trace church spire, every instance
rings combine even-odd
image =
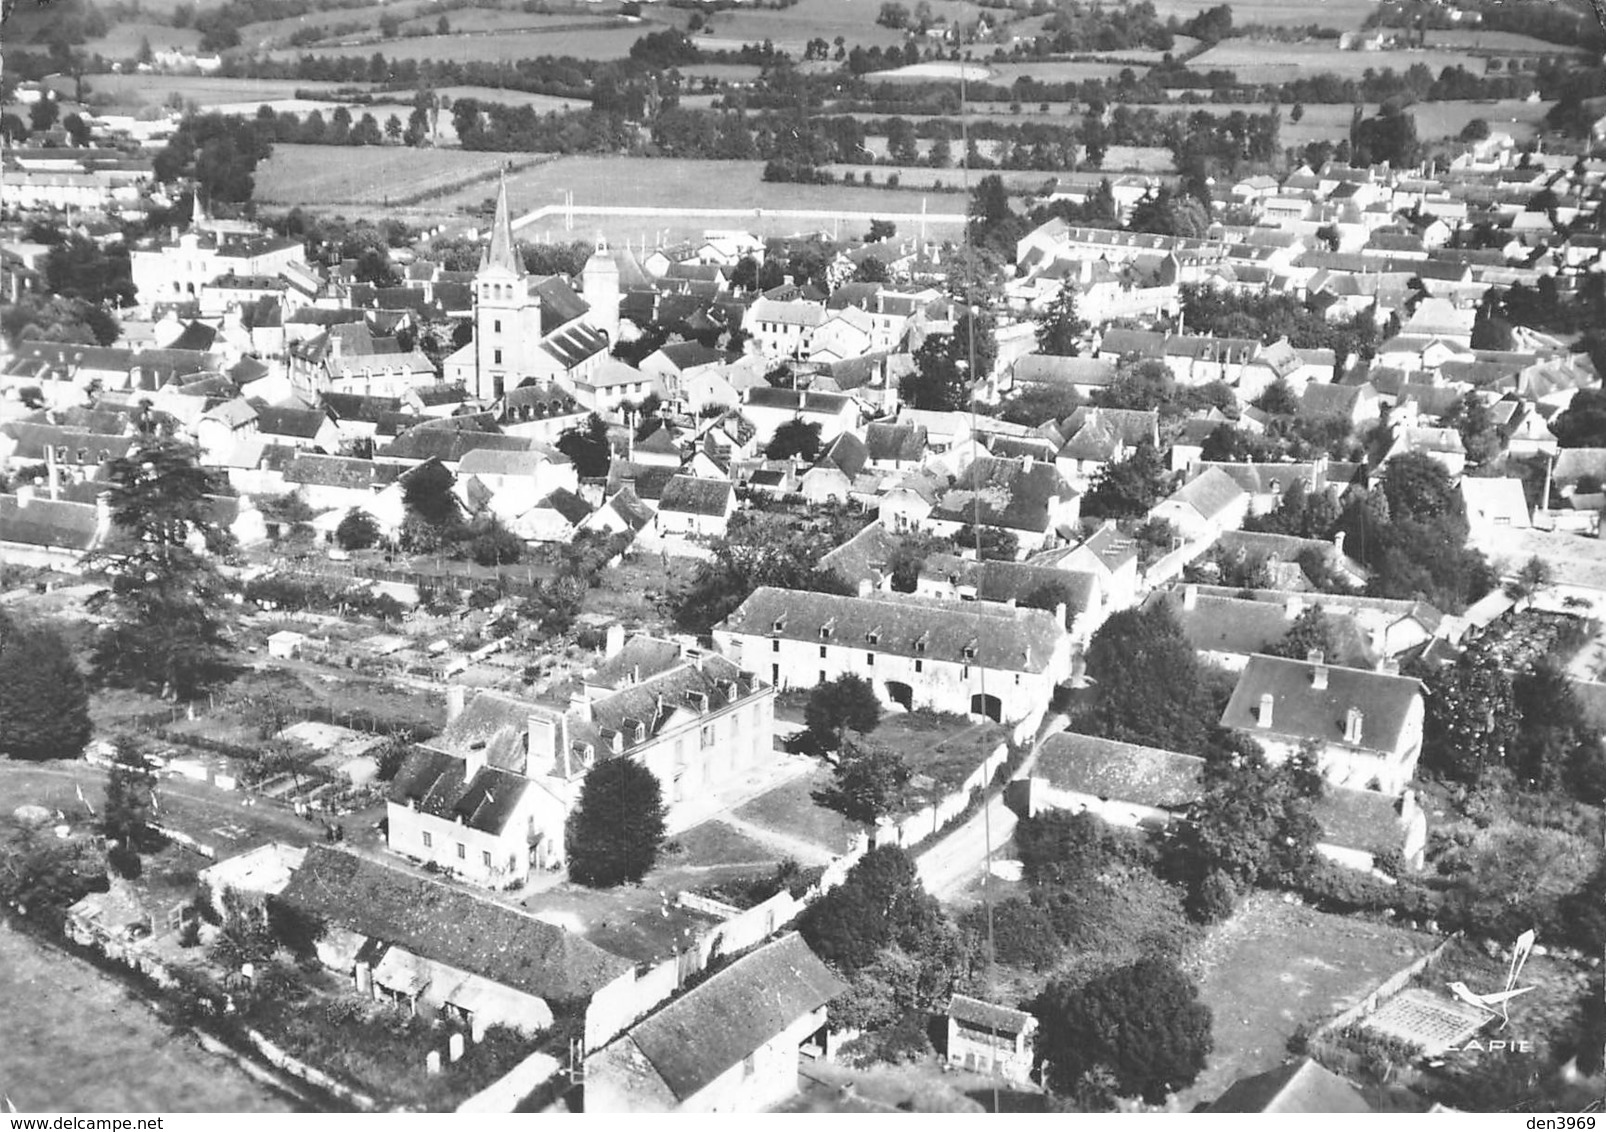
[[[523,264],[514,242],[504,173],[501,178],[490,242],[482,266],[482,270],[492,267],[504,268],[521,277],[525,274]]]

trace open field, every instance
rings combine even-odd
[[[1428,48],[1447,48],[1498,53],[1552,55],[1585,52],[1585,48],[1575,45],[1558,44],[1513,32],[1489,31],[1474,29],[1432,29],[1426,32]]]
[[[632,43],[656,27],[639,23],[625,24],[598,20],[585,27],[575,18],[564,18],[562,28],[546,31],[528,31],[473,35],[428,36],[352,44],[348,46],[315,44],[305,48],[272,52],[273,57],[284,61],[308,54],[321,57],[356,57],[367,59],[378,50],[388,58],[466,62],[479,61],[510,61],[541,56],[568,56],[592,59],[617,59],[627,56]]]
[[[169,49],[198,50],[201,34],[193,28],[175,28],[167,21],[143,20],[114,23],[105,36],[84,42],[83,49],[86,54],[99,54],[110,60],[134,58],[138,53],[143,39],[147,40],[153,50],[158,52]]]
[[[1235,0],[1232,6],[1235,25],[1242,26],[1253,24],[1293,27],[1304,27],[1312,24],[1344,30],[1358,29],[1363,21],[1377,6],[1369,0],[1321,0],[1314,4],[1307,0]],[[1163,20],[1172,15],[1185,19],[1191,18],[1210,5],[1197,0],[1154,0],[1158,16]]]
[[[798,4],[783,10],[735,9],[709,14],[711,29],[707,37],[710,47],[762,42],[768,38],[777,47],[800,57],[808,40],[819,37],[833,43],[837,36],[842,36],[848,48],[901,45],[904,39],[902,32],[882,27],[874,22],[880,5],[867,0],[800,0]],[[944,3],[935,7],[936,13],[951,20],[976,11],[971,5]],[[701,45],[706,39],[700,34],[696,39]]]
[[[1012,85],[1021,77],[1029,77],[1035,81],[1046,83],[1080,82],[1095,79],[1114,79],[1129,70],[1140,77],[1150,69],[1142,64],[1117,61],[1067,61],[1039,60],[1026,62],[996,63],[989,65],[993,82]]]
[[[993,75],[992,68],[976,63],[965,63],[942,61],[929,61],[876,72],[864,76],[867,81],[884,82],[906,82],[959,81],[965,79],[978,82],[990,80]]]
[[[332,89],[332,85],[309,83],[291,80],[242,79],[188,75],[135,74],[95,74],[85,80],[86,101],[122,112],[136,112],[145,107],[162,108],[174,97],[201,105],[237,103],[257,104],[293,98],[297,89]],[[58,77],[53,84],[71,93],[71,80]],[[366,88],[369,84],[344,84],[350,87]]]
[[[255,200],[265,204],[290,205],[382,204],[388,201],[406,201],[438,188],[462,184],[471,177],[488,184],[507,159],[507,155],[442,149],[412,149],[404,147],[338,147],[280,144],[257,170]],[[468,191],[484,195],[495,190],[478,184]]]
[[[21,1112],[294,1112],[292,1102],[256,1082],[227,1060],[201,1050],[193,1040],[174,1035],[116,981],[83,962],[57,952],[0,924],[0,1063],[0,1087]]]
[[[1266,40],[1235,38],[1224,41],[1191,60],[1187,66],[1196,71],[1231,70],[1240,82],[1283,82],[1327,72],[1346,78],[1360,79],[1366,70],[1380,72],[1389,67],[1400,73],[1418,63],[1428,66],[1436,77],[1444,67],[1461,66],[1480,76],[1485,70],[1484,59],[1462,52],[1435,49],[1379,52],[1339,51],[1335,41],[1289,44]]]
[[[327,28],[339,25],[367,24],[377,35],[379,14],[383,13],[403,18],[419,13],[433,4],[433,0],[389,0],[382,9],[376,6],[365,9],[339,9],[309,12],[302,15],[257,22],[245,25],[240,29],[242,47],[248,50],[260,50],[287,46],[291,36],[303,28]]]
[[[1431,949],[1436,940],[1423,934],[1287,904],[1268,892],[1246,896],[1233,917],[1212,929],[1189,960],[1203,1000],[1213,1011],[1216,1052],[1194,1084],[1178,1094],[1174,1107],[1189,1112],[1197,1103],[1215,1098],[1239,1077],[1264,1072],[1285,1061],[1288,1039],[1302,1023],[1319,1024],[1360,1001],[1385,979]]]

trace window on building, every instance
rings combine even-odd
[[[914,663],[914,670],[917,674],[923,672],[923,661],[918,659]]]
[[[490,851],[482,851],[482,864],[484,868],[489,869],[492,865],[492,855]]]
[[[495,349],[493,352],[493,364],[499,365],[502,364],[502,349]]]
[[[422,833],[422,844],[426,849],[432,847],[433,839],[432,834],[426,831]]]
[[[715,726],[711,724],[701,728],[700,737],[700,745],[702,749],[708,749],[715,745]]]
[[[970,665],[962,665],[962,679],[968,679],[970,675]]]
[[[755,1072],[755,1056],[750,1053],[743,1058],[743,1073],[744,1077],[751,1077]]]
[[[825,659],[827,656],[827,646],[822,645],[819,650],[819,654],[821,659]]]
[[[502,330],[502,321],[498,319],[493,321],[493,332],[500,334]]]
[[[866,652],[866,660],[867,666],[874,666],[875,662],[875,654],[872,652]]]
[[[777,638],[772,641],[772,652],[778,653],[780,650],[780,642]]]
[[[466,859],[466,847],[464,843],[456,843],[456,854],[459,859]]]

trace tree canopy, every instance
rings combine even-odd
[[[644,766],[629,758],[610,758],[596,764],[585,776],[578,801],[567,822],[566,835],[570,879],[581,884],[602,888],[639,880],[653,867],[666,834],[666,813],[658,778]]]
[[[1075,356],[1080,352],[1080,338],[1088,330],[1088,323],[1080,317],[1077,308],[1075,287],[1067,283],[1063,285],[1048,308],[1037,322],[1036,337],[1039,352],[1046,355],[1059,356]]]
[[[1205,744],[1212,713],[1195,653],[1168,607],[1159,603],[1147,610],[1124,609],[1111,616],[1094,635],[1087,650],[1087,673],[1094,685],[1093,700],[1086,713],[1073,720],[1073,726],[1107,738],[1188,753],[1199,753]]]
[[[20,760],[74,759],[80,756],[91,735],[86,682],[61,634],[44,625],[17,625],[0,613],[0,753]]]

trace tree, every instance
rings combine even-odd
[[[470,553],[477,564],[490,567],[515,564],[521,559],[524,549],[524,541],[505,527],[500,520],[494,517],[476,533],[470,545]]]
[[[451,472],[440,463],[432,460],[411,471],[403,478],[403,497],[407,511],[437,531],[447,532],[455,528],[460,521],[460,507],[452,491],[455,480]]]
[[[965,409],[969,404],[972,388],[976,382],[990,373],[997,354],[993,317],[985,312],[970,314],[962,312],[956,320],[954,333],[929,334],[913,356],[917,372],[903,380],[902,395],[913,408],[946,411]],[[972,334],[975,342],[973,359],[971,345]]]
[[[198,465],[196,449],[171,440],[152,439],[109,463],[112,537],[91,559],[109,573],[113,625],[102,634],[96,652],[96,667],[105,679],[157,688],[166,696],[188,696],[219,663],[224,642],[226,587],[214,561],[234,548],[232,533],[219,523],[210,494],[214,489],[211,474]]]
[[[1536,595],[1553,585],[1553,572],[1548,562],[1536,555],[1530,557],[1506,585],[1506,593],[1520,605],[1531,607]]]
[[[1252,403],[1256,407],[1269,414],[1277,416],[1294,416],[1299,410],[1299,401],[1286,378],[1279,376],[1273,380]]]
[[[1564,669],[1549,657],[1541,657],[1528,669],[1516,675],[1512,682],[1513,699],[1520,720],[1509,761],[1520,782],[1548,791],[1564,786],[1578,799],[1596,804],[1606,790],[1606,782],[1601,779],[1601,734],[1589,724],[1573,686]]]
[[[139,854],[154,847],[161,839],[150,827],[151,803],[156,782],[152,769],[135,741],[125,736],[117,739],[100,816],[100,830],[110,842],[108,864],[117,874],[131,879],[139,876],[141,870]]]
[[[1065,810],[1051,809],[1018,821],[1014,837],[1017,855],[1022,863],[1024,880],[1036,887],[1059,886],[1081,887],[1104,872],[1112,857],[1111,833],[1107,824],[1096,815],[1086,811],[1073,814]]]
[[[590,413],[581,426],[572,427],[564,431],[555,446],[574,463],[577,476],[583,478],[599,478],[608,475],[612,457],[606,425],[596,413]]]
[[[86,683],[66,643],[57,631],[41,625],[15,625],[0,613],[0,753],[16,759],[78,759],[91,735]]]
[[[1165,495],[1170,475],[1157,448],[1145,438],[1125,459],[1103,464],[1081,505],[1082,516],[1089,518],[1132,518],[1145,515]]]
[[[888,2],[881,5],[876,20],[878,25],[895,30],[903,29],[907,26],[910,16],[909,8],[905,4],[894,2]]]
[[[853,673],[846,673],[811,690],[804,712],[806,728],[825,749],[834,749],[841,744],[849,730],[865,735],[878,727],[882,714],[882,708],[873,686],[868,679]]]
[[[570,879],[594,887],[610,887],[626,882],[637,883],[653,866],[666,835],[666,813],[657,776],[640,764],[628,758],[611,758],[596,764],[585,776],[578,802],[567,820],[566,835]]]
[[[799,418],[780,424],[775,430],[764,454],[770,459],[781,460],[796,457],[806,463],[813,464],[821,448],[821,425],[817,422],[805,422]]]
[[[817,955],[850,976],[875,960],[881,949],[894,944],[913,954],[929,953],[931,938],[944,922],[935,901],[922,889],[912,858],[898,846],[884,845],[866,852],[847,874],[843,882],[812,903],[799,919],[799,931]]]
[[[1198,1001],[1197,987],[1171,962],[1148,957],[1095,977],[1082,985],[1055,980],[1044,992],[1034,1009],[1041,1023],[1037,1049],[1043,1060],[1045,1081],[1051,1089],[1063,1093],[1073,1092],[1085,1076],[1104,1066],[1113,1076],[1118,1094],[1141,1097],[1147,1104],[1163,1104],[1166,1095],[1195,1080],[1213,1047],[1211,1009]]]
[[[866,243],[877,243],[893,239],[896,235],[897,229],[895,222],[884,220],[872,219],[865,239]]]
[[[1063,385],[1033,384],[1018,388],[999,405],[998,419],[1034,428],[1045,423],[1062,421],[1082,405],[1082,399],[1073,386]]]
[[[29,107],[29,122],[31,130],[36,133],[42,133],[48,131],[56,122],[59,112],[59,108],[55,100],[47,96],[42,96]]]
[[[1516,738],[1517,718],[1512,680],[1489,645],[1475,642],[1467,647],[1454,663],[1425,673],[1426,711],[1424,725],[1422,767],[1469,785],[1476,785],[1488,770],[1504,765]]]
[[[1094,683],[1094,694],[1087,714],[1076,721],[1078,729],[1120,741],[1148,745],[1191,754],[1203,748],[1212,713],[1203,690],[1197,658],[1168,606],[1159,603],[1148,610],[1123,609],[1110,617],[1093,636],[1087,651],[1087,673]]]
[[[335,531],[337,543],[343,550],[352,551],[367,549],[377,544],[381,536],[379,524],[371,514],[353,506],[344,516]]]
[[[1281,639],[1264,649],[1267,655],[1304,661],[1311,652],[1320,652],[1329,660],[1336,659],[1337,651],[1330,623],[1317,606],[1313,605],[1303,609]]]
[[[913,772],[901,754],[883,746],[846,739],[842,741],[834,772],[834,780],[830,785],[813,793],[814,801],[856,821],[872,823],[897,809]]]
[[[1056,356],[1077,356],[1080,351],[1080,338],[1088,330],[1088,323],[1078,315],[1075,287],[1065,283],[1037,323],[1036,338],[1039,353]]]

